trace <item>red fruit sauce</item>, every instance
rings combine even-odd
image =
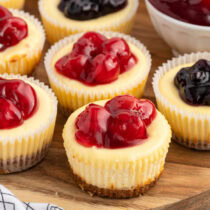
[[[16,17],[13,16],[10,12],[10,11],[5,8],[1,6],[0,7],[0,52],[5,50],[10,47],[13,46],[17,45],[19,42],[28,36],[28,27],[26,23],[23,19]]]
[[[135,97],[127,95],[122,96],[118,96],[109,101],[103,106],[91,104],[77,117],[75,125],[78,130],[75,135],[78,143],[86,147],[90,147],[95,146],[99,148],[105,148],[114,149],[128,147],[140,144],[148,138],[147,131],[147,126],[149,126],[156,117],[156,109],[154,105],[149,100],[143,99],[136,99]]]
[[[2,6],[0,6],[0,20],[5,19],[3,18],[8,18],[13,16],[11,12],[9,10]]]
[[[83,35],[73,46],[72,52],[58,60],[55,65],[56,70],[61,74],[72,79],[74,79],[84,83],[87,85],[93,85],[104,84],[112,82],[117,79],[120,74],[130,69],[137,63],[137,59],[130,49],[128,45],[124,39],[116,37],[109,39],[101,34],[94,32],[88,32]]]
[[[155,8],[167,15],[173,18],[189,23],[202,26],[210,26],[210,1],[208,0],[149,0]]]
[[[36,109],[37,105],[37,97],[34,89],[28,84],[21,80],[15,79],[8,80],[6,79],[0,78],[0,129],[8,129],[16,127],[21,125],[22,123],[33,115]]]

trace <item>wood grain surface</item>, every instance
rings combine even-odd
[[[185,148],[175,143],[171,143],[164,172],[156,186],[143,196],[127,200],[120,200],[104,199],[97,197],[91,197],[87,194],[81,191],[73,182],[63,145],[63,141],[61,135],[64,124],[66,120],[58,111],[58,115],[54,138],[48,154],[44,160],[40,164],[25,172],[8,175],[4,175],[0,176],[0,183],[7,187],[21,199],[25,201],[42,202],[50,202],[58,205],[68,210],[81,210],[98,209],[102,210],[107,209],[112,210],[121,209],[119,210],[132,209],[145,209],[161,207],[161,209],[170,209],[170,205],[196,195],[204,192],[210,189],[210,152],[199,152]],[[140,7],[136,16],[136,20],[132,35],[143,42],[148,48],[151,53],[153,61],[152,70],[147,85],[144,96],[155,101],[151,83],[151,79],[156,68],[172,56],[170,49],[160,38],[154,30],[145,7],[144,1],[140,1]],[[43,64],[43,58],[33,74],[33,76],[48,84],[47,78]],[[37,0],[26,0],[26,5],[25,10],[39,17],[37,7]],[[184,205],[180,204],[176,209],[189,209],[191,202],[185,201]],[[46,43],[45,53],[49,46]],[[166,205],[168,207],[162,207]]]
[[[177,209],[183,210],[181,209],[188,210],[209,210],[210,208],[210,190],[204,192],[190,198],[182,200],[176,203],[169,205],[171,204],[161,207],[156,208],[153,210],[179,210]]]

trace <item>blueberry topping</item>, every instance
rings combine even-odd
[[[61,0],[58,6],[59,10],[63,12],[66,17],[77,20],[88,20],[93,19],[112,13],[117,11],[123,8],[127,5],[127,0]]]
[[[174,80],[175,86],[179,89],[179,93],[182,99],[186,102],[192,105],[210,105],[210,61],[204,60],[200,60],[197,62],[191,67],[182,68],[177,74]]]

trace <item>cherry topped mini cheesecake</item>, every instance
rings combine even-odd
[[[97,100],[107,99],[120,94],[128,93],[137,97],[142,95],[151,65],[151,59],[149,54],[145,47],[140,42],[129,36],[117,33],[111,32],[97,33],[99,32],[86,32],[88,33],[75,35],[65,39],[59,42],[52,47],[47,54],[45,60],[45,66],[51,85],[55,92],[64,111],[68,113],[90,102]]]
[[[0,6],[3,6],[7,8],[19,9],[23,9],[23,8],[25,1],[26,0],[0,0]]]
[[[111,31],[115,31],[125,33],[130,33],[133,25],[134,19],[135,14],[138,8],[138,0],[102,0],[98,1],[94,0],[50,0],[52,1],[44,0],[39,0],[39,8],[40,12],[47,35],[48,41],[52,44],[63,38],[74,34],[83,32],[100,30]]]
[[[55,64],[55,68],[57,72],[71,79],[74,79],[83,83],[87,85],[98,85],[103,84],[110,83],[118,79],[119,75],[127,71],[128,71],[138,63],[138,59],[136,57],[131,51],[129,46],[126,41],[122,38],[117,37],[113,37],[109,39],[103,35],[95,32],[88,32],[81,37],[73,46],[72,51],[66,55],[60,58]]]
[[[28,78],[23,76],[15,75],[2,74],[0,78],[0,173],[10,173],[25,170],[36,164],[44,158],[51,142],[54,129],[57,110],[57,101],[54,95],[50,89],[42,83],[40,83],[32,78]]]
[[[9,10],[4,7],[0,6],[0,73],[30,74],[38,62],[39,62],[44,43],[45,37],[43,29],[39,21],[32,16],[28,14],[21,11],[13,10],[11,9]]]
[[[174,140],[183,145],[192,148],[200,150],[210,150],[210,107],[209,109],[210,101],[210,53],[194,53],[192,54],[187,54],[178,58],[175,58],[159,68],[154,77],[153,86],[159,109],[166,117],[172,128],[174,135]]]
[[[164,117],[156,109],[151,101],[144,99],[138,99],[129,95],[122,95],[109,100],[98,101],[80,108],[73,113],[69,118],[64,128],[63,135],[65,148],[67,153],[68,159],[76,181],[81,188],[91,194],[104,197],[117,198],[125,198],[137,196],[143,193],[156,182],[164,168],[165,159],[170,141],[171,135],[170,127]]]

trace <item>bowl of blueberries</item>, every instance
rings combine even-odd
[[[210,0],[145,0],[148,11],[153,24],[155,29],[162,38],[172,49],[173,54],[176,55],[193,52],[204,51],[210,51]]]

